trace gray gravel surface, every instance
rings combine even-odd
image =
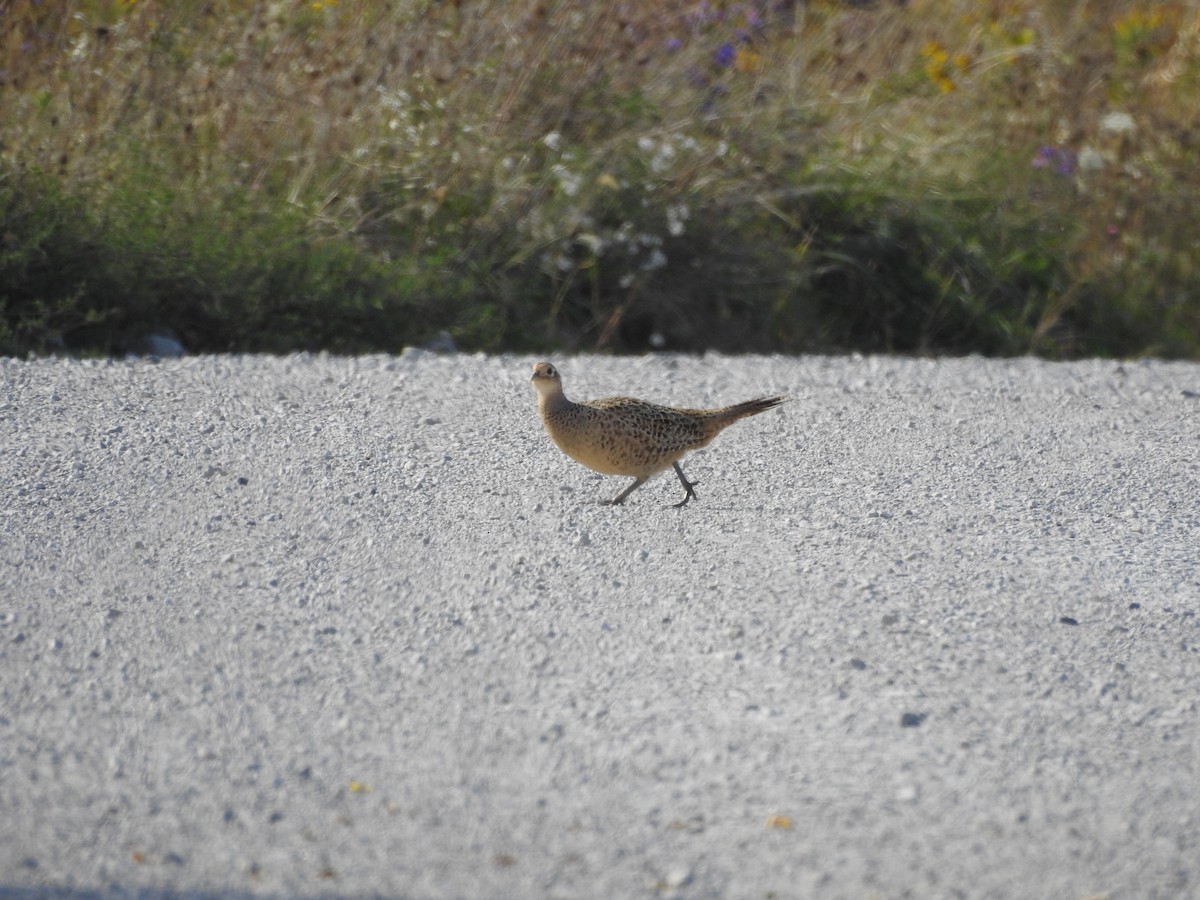
[[[306,895],[441,897],[817,897],[1174,898],[1200,896],[1200,367],[1191,364],[834,358],[556,358],[571,398],[630,394],[675,405],[708,406],[788,392],[792,403],[737,424],[683,464],[700,497],[679,511],[680,485],[669,471],[615,509],[594,503],[625,486],[571,463],[542,434],[528,377],[532,358],[422,355],[396,357],[204,357],[165,362],[0,361],[0,891],[13,896]]]

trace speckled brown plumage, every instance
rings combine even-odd
[[[562,390],[561,377],[553,365],[543,362],[534,366],[531,380],[538,391],[540,415],[546,431],[557,446],[571,458],[600,473],[635,477],[634,483],[607,504],[621,504],[630,493],[654,475],[673,467],[686,490],[685,499],[675,506],[684,506],[695,494],[694,483],[687,480],[678,462],[686,452],[706,446],[723,429],[739,419],[774,408],[786,399],[780,396],[757,399],[713,410],[671,408],[627,397],[620,397],[577,403],[566,398]]]

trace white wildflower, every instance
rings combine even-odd
[[[376,89],[380,95],[382,105],[386,108],[392,110],[407,110],[411,105],[412,100],[410,95],[404,90],[391,90],[381,87]]]
[[[1089,172],[1102,170],[1106,165],[1106,161],[1103,155],[1093,147],[1085,145],[1079,152],[1078,160],[1078,164],[1081,171]]]
[[[575,196],[581,185],[581,177],[571,172],[564,166],[560,164],[552,166],[551,171],[558,180],[559,187],[566,196]]]
[[[651,170],[657,173],[662,173],[669,169],[673,163],[676,155],[676,150],[672,145],[665,143],[660,146],[650,162]]]
[[[664,253],[657,247],[653,249],[648,258],[640,267],[644,271],[653,271],[662,268],[667,265],[668,260]]]
[[[668,207],[666,211],[667,225],[668,232],[671,236],[676,237],[681,236],[685,230],[685,224],[690,216],[690,211],[686,204],[680,203]]]
[[[1126,112],[1116,111],[1104,115],[1099,123],[1101,131],[1117,134],[1130,134],[1136,130],[1136,124],[1134,118]]]
[[[587,249],[592,256],[597,257],[603,253],[605,242],[601,237],[593,233],[585,232],[576,236],[576,241]]]

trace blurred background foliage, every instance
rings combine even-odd
[[[191,351],[395,351],[447,331],[463,350],[866,352],[1200,357],[1200,14],[1195,3],[1040,0],[861,2],[526,0],[253,2],[249,0],[6,0],[0,17],[0,352],[125,353],[153,332],[174,335]]]

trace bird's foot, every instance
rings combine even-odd
[[[694,486],[700,483],[699,481],[691,482],[681,478],[684,484],[686,493],[684,499],[678,503],[671,506],[674,508],[682,508],[693,498],[698,497],[694,490]]]

